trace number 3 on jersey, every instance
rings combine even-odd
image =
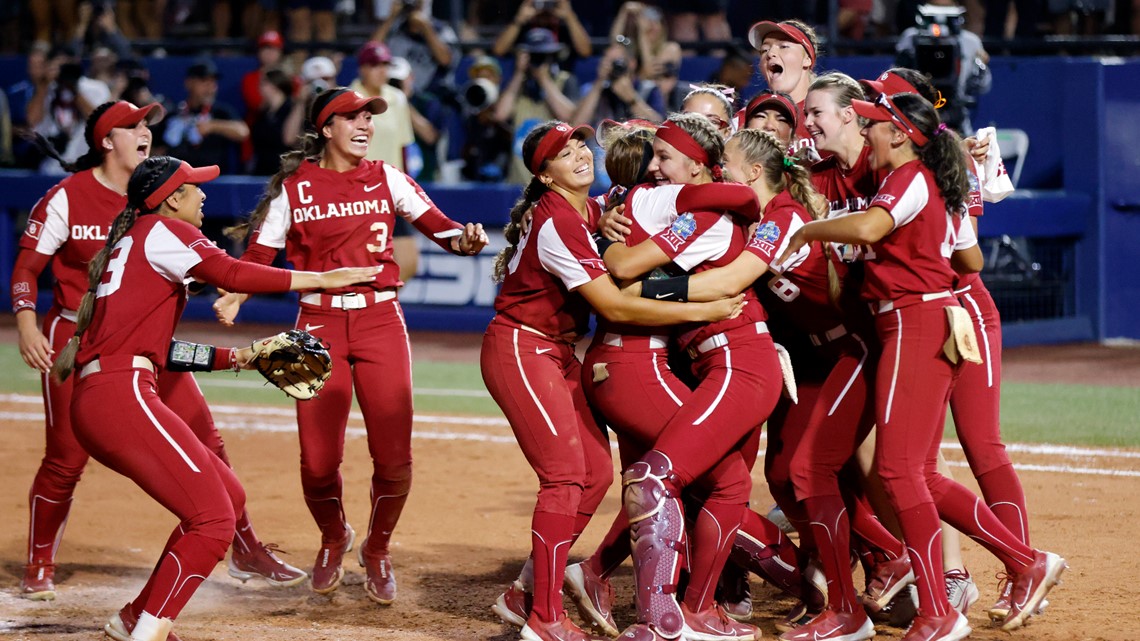
[[[370,227],[370,231],[376,232],[375,240],[377,244],[367,243],[366,248],[369,252],[378,253],[383,253],[387,246],[389,229],[387,223],[383,222],[375,222]]]
[[[785,302],[790,302],[797,298],[801,291],[797,285],[783,276],[775,275],[770,280],[768,284],[769,289]]]
[[[133,245],[133,237],[125,236],[114,248],[104,271],[103,281],[98,285],[95,296],[99,298],[111,295],[120,288],[124,269],[131,249]]]

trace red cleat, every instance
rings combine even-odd
[[[352,550],[355,538],[354,530],[346,524],[346,531],[343,539],[330,543],[322,543],[316,559],[312,573],[312,586],[314,591],[319,594],[328,594],[336,590],[343,578],[344,572],[342,564],[344,554]]]

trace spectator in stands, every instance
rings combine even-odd
[[[137,58],[130,57],[116,60],[110,74],[110,78],[107,82],[113,100],[120,100],[133,79],[140,78],[145,82],[149,79],[149,71]]]
[[[751,83],[755,57],[751,53],[736,46],[728,47],[719,67],[709,78],[708,84],[722,85],[732,88],[737,96],[742,96]]]
[[[510,54],[533,29],[539,28],[548,30],[555,35],[555,41],[564,45],[569,45],[567,58],[562,61],[565,68],[572,71],[577,60],[592,55],[592,48],[589,35],[573,9],[570,0],[523,0],[519,6],[513,21],[506,25],[500,32],[491,49],[492,55],[503,57]]]
[[[74,36],[78,10],[76,0],[59,0],[55,1],[37,0],[32,0],[27,3],[31,11],[34,33],[34,42],[44,42],[50,45],[65,42]]]
[[[873,6],[873,0],[839,0],[838,4],[839,8],[837,19],[837,24],[840,36],[855,40],[863,40]]]
[[[1048,0],[1046,5],[1054,26],[1054,33],[1058,35],[1067,35],[1096,36],[1102,33],[1106,15],[1112,4],[1110,0]]]
[[[167,0],[117,0],[118,25],[122,33],[128,40],[143,39],[155,40],[162,37],[164,21],[161,17],[165,15]]]
[[[0,92],[0,166],[6,167],[14,165],[13,144],[13,128],[9,106],[6,94]]]
[[[156,102],[160,103],[165,102],[158,96],[156,96],[151,92],[147,78],[138,76],[132,76],[128,80],[124,89],[118,98],[127,101],[138,106],[145,106]]]
[[[303,59],[308,49],[304,46],[314,41],[324,43],[331,43],[336,41],[336,24],[334,12],[334,0],[288,0],[287,5],[287,15],[290,28],[289,41],[299,46],[297,54],[297,59]]]
[[[732,38],[731,30],[727,20],[727,8],[730,0],[667,0],[664,5],[669,24],[669,32],[675,40],[684,46],[700,41],[711,42],[729,42]]]
[[[270,69],[280,69],[284,53],[284,39],[278,31],[266,31],[260,35],[257,41],[257,52],[258,68],[248,72],[241,79],[240,90],[244,105],[247,122],[251,122],[260,110],[263,93],[260,88],[266,72]]]
[[[36,87],[51,82],[47,79],[49,55],[51,48],[46,42],[34,42],[26,57],[26,78],[6,88],[13,126],[18,130],[27,128],[27,108],[36,92]]]
[[[681,62],[682,53],[679,43],[669,40],[661,12],[658,8],[633,1],[623,3],[611,27],[610,42],[618,42],[628,39],[637,59],[638,76],[639,80],[655,82],[664,100],[662,113],[679,110],[685,91],[679,87],[678,72]]]
[[[597,65],[597,78],[584,87],[583,97],[569,122],[592,124],[596,128],[600,122],[606,119],[623,122],[632,118],[658,122],[664,118],[664,100],[656,84],[649,80],[640,80],[637,74],[638,70],[637,59],[629,48],[621,44],[611,44]]]
[[[104,83],[85,77],[77,59],[68,48],[58,48],[48,59],[45,73],[38,78],[31,101],[27,104],[26,125],[44,136],[56,149],[63,150],[61,155],[65,161],[71,162],[79,158],[88,149],[84,134],[85,122],[88,115],[99,105],[110,100],[110,91]],[[58,162],[48,157],[41,162],[40,172],[50,174],[59,174],[64,171]]]
[[[293,109],[294,78],[279,67],[271,67],[260,74],[259,89],[261,95],[259,99],[260,105],[250,124],[250,137],[252,152],[248,173],[260,176],[268,176],[276,173],[280,167],[280,156],[290,150],[293,140],[287,140],[284,133],[286,120]]]
[[[559,66],[558,57],[565,49],[557,41],[554,33],[548,29],[534,28],[527,32],[518,48],[514,72],[506,87],[501,94],[495,108],[495,120],[512,123],[514,139],[513,147],[514,153],[508,175],[508,182],[526,184],[533,177],[521,158],[521,145],[527,134],[536,126],[549,120],[571,121],[579,96],[579,87],[576,77]]]
[[[1039,35],[1038,24],[1045,4],[1040,0],[984,0],[985,6],[985,27],[984,36],[992,38],[1008,38],[1007,23],[1011,4],[1015,7],[1016,21],[1013,36],[1018,38],[1035,37]],[[909,22],[907,26],[913,26],[913,22]],[[913,18],[914,10],[909,14]],[[906,17],[900,15],[900,21]]]
[[[167,108],[167,117],[153,129],[154,155],[171,155],[184,160],[194,166],[219,165],[223,174],[236,173],[239,168],[239,144],[249,136],[249,127],[233,107],[216,101],[219,73],[211,59],[202,59],[187,67],[184,84],[187,94],[186,99],[173,107]]]
[[[287,141],[292,145],[300,141],[303,131],[304,123],[313,100],[318,93],[339,85],[337,80],[338,70],[336,65],[330,58],[323,56],[314,56],[309,58],[301,65],[300,78],[301,84],[293,104],[293,108],[286,121],[283,133]]]
[[[459,150],[458,155],[463,161],[461,173],[465,180],[483,182],[502,182],[506,177],[512,154],[512,130],[509,119],[495,118],[495,108],[499,97],[502,78],[501,66],[494,57],[482,56],[475,59],[468,71],[469,83],[459,91],[459,101],[463,109],[461,116],[464,124],[460,130],[463,139],[456,142]]]
[[[405,147],[414,144],[412,121],[405,92],[389,84],[389,72],[393,57],[388,46],[380,42],[369,41],[357,53],[359,75],[348,87],[366,97],[381,97],[388,106],[386,111],[372,116],[374,129],[366,159],[383,161],[406,173]]]
[[[89,53],[92,55],[101,48],[106,47],[117,57],[129,57],[132,53],[129,40],[120,32],[115,11],[111,3],[104,1],[98,2],[80,2],[78,9],[78,15],[72,45],[80,58]]]
[[[439,145],[444,135],[449,117],[448,111],[440,98],[431,90],[419,92],[414,91],[414,71],[406,60],[394,56],[389,71],[389,83],[404,92],[407,99],[415,141],[414,145],[405,148],[406,172],[421,183],[434,182],[440,179],[440,150]]]
[[[415,91],[451,87],[451,74],[459,60],[458,38],[450,25],[432,16],[429,9],[425,9],[424,0],[396,0],[389,16],[382,22],[374,33],[372,39],[386,44],[394,56],[402,57],[410,63],[415,79]]]

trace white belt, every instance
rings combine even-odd
[[[351,293],[340,295],[313,293],[302,295],[300,299],[301,303],[322,307],[326,306],[337,309],[349,310],[362,309],[371,304],[376,304],[397,298],[395,290],[384,290],[367,293]]]
[[[809,334],[809,339],[814,346],[818,347],[831,342],[848,334],[847,328],[841,324],[825,332],[817,334]]]
[[[65,309],[61,309],[59,313],[60,317],[73,323],[77,323],[77,311],[73,310]]]
[[[943,298],[947,298],[953,295],[951,291],[944,291],[942,292],[930,293],[918,295],[905,296],[895,300],[879,300],[876,313],[880,314],[888,312],[904,305],[919,302],[926,302]]]
[[[146,357],[136,355],[132,357],[132,367],[138,369],[144,369],[153,373],[155,370],[153,363]],[[101,371],[102,367],[99,359],[95,359],[83,367],[78,376],[82,378]]]
[[[668,341],[666,337],[657,335],[651,335],[647,337],[636,337],[639,338],[646,338],[649,349],[663,349],[667,347]],[[606,333],[603,337],[603,343],[610,346],[619,347],[623,347],[623,339],[622,335],[613,333]]]
[[[747,325],[740,328],[736,328],[711,336],[689,350],[691,356],[695,357],[698,354],[702,354],[717,348],[727,345],[729,342],[729,334],[748,327]],[[755,334],[763,334],[768,333],[768,328],[766,322],[762,321],[754,324]]]

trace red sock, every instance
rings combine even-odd
[[[562,597],[560,592],[564,576],[567,557],[573,536],[575,517],[566,515],[535,511],[532,520],[532,553],[534,561],[534,598],[532,612],[541,622],[554,622],[562,612]]]
[[[1022,568],[1031,563],[1034,557],[1034,551],[1007,529],[981,499],[968,489],[954,481],[948,479],[938,485],[938,491],[931,490],[939,513],[942,519],[958,530],[976,541],[996,556],[1008,568]]]
[[[584,562],[590,569],[601,578],[608,578],[625,560],[631,556],[631,543],[628,518],[622,509],[616,514],[609,530],[592,556]]]
[[[690,579],[685,595],[684,601],[691,611],[696,612],[704,610],[713,605],[715,589],[724,565],[729,555],[744,512],[751,512],[742,504],[730,504],[707,502],[701,508],[692,530],[691,544]]]
[[[246,554],[257,547],[260,543],[249,519],[248,512],[244,511],[238,516],[233,543],[234,548]]]
[[[945,616],[950,610],[943,575],[941,539],[941,526],[938,513],[933,503],[922,503],[898,514],[916,579],[919,601],[919,609],[929,616]]]
[[[850,504],[851,508],[850,515],[851,528],[868,546],[882,552],[889,559],[893,560],[902,556],[904,549],[903,543],[892,535],[875,515],[873,510],[864,497],[851,497]]]
[[[141,608],[136,607],[136,613],[148,612],[159,618],[176,618],[201,583],[223,557],[231,541],[221,541],[201,535],[192,530],[179,538],[175,544],[161,557],[155,572],[144,589],[147,595],[145,601],[136,600],[136,606],[141,602]]]
[[[28,548],[28,563],[42,563],[49,564],[54,562],[56,552],[64,530],[72,502],[71,496],[60,500],[54,500],[37,493],[37,487],[33,485],[29,501],[30,517]]]
[[[1006,527],[1026,545],[1031,547],[1029,535],[1028,515],[1023,489],[1017,474],[1011,465],[1005,465],[977,477],[982,495],[992,511]]]
[[[805,499],[804,504],[810,520],[819,556],[827,581],[829,607],[834,610],[846,613],[854,613],[857,606],[855,590],[850,568],[850,526],[845,505],[839,495],[810,497]]]

